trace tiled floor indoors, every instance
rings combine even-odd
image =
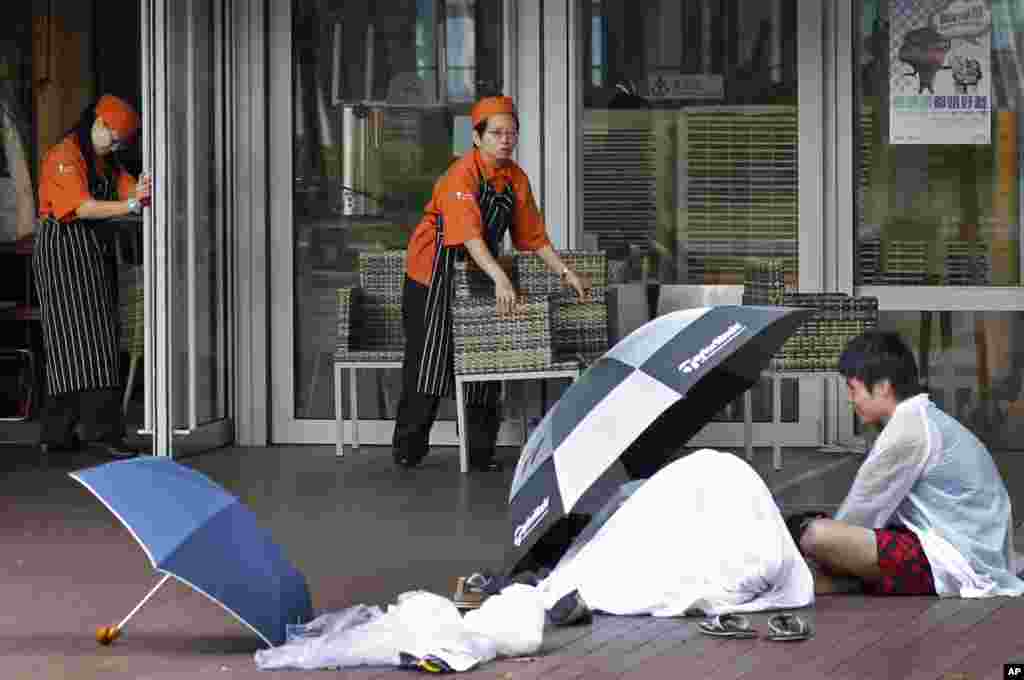
[[[258,671],[251,655],[261,644],[218,606],[178,583],[168,585],[131,620],[122,637],[112,647],[100,648],[92,637],[97,626],[117,623],[157,580],[142,550],[99,502],[66,475],[69,471],[104,462],[88,454],[54,456],[43,462],[30,446],[5,445],[0,452],[0,678],[345,678],[398,677],[408,671],[365,669],[342,672]],[[446,594],[453,576],[502,565],[508,483],[516,450],[504,450],[504,474],[460,476],[455,449],[437,449],[420,470],[396,470],[387,447],[369,447],[339,460],[328,446],[223,449],[182,461],[206,473],[245,502],[307,577],[318,612],[360,603],[386,605],[400,592],[420,588]],[[507,680],[531,678],[961,678],[1002,678],[1003,663],[1024,660],[1024,600],[974,601],[844,596],[821,598],[803,613],[818,629],[813,640],[796,643],[711,639],[698,634],[694,619],[654,619],[647,617],[598,617],[592,625],[548,630],[543,653],[533,660],[499,660],[470,673],[473,677]],[[787,448],[783,471],[771,470],[769,450],[758,451],[754,465],[787,509],[838,504],[861,458]],[[1024,500],[1024,452],[996,455],[1018,508]],[[754,624],[764,631],[767,614],[755,615]]]

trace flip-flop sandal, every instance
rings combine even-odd
[[[768,623],[770,633],[764,637],[770,641],[790,641],[805,640],[813,636],[813,631],[810,625],[798,616],[794,614],[783,613],[771,617]]]
[[[730,638],[757,638],[757,632],[752,629],[749,619],[745,616],[738,614],[730,614],[726,613],[698,623],[698,629],[705,634],[711,636]]]

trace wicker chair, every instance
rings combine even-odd
[[[119,304],[120,308],[119,349],[129,355],[129,370],[125,383],[125,389],[122,400],[122,413],[126,415],[134,390],[139,362],[143,359],[145,342],[144,319],[144,291],[142,280],[141,267],[128,267],[119,273]]]
[[[403,360],[405,340],[401,312],[405,265],[405,250],[359,253],[360,286],[356,288],[341,288],[337,290],[338,315],[335,360],[335,403],[337,430],[337,456],[344,455],[344,415],[342,405],[342,371],[348,368],[350,380],[351,443],[353,449],[359,449],[358,420],[357,370],[362,369],[400,368]]]
[[[454,315],[455,369],[457,374],[541,370],[574,362],[586,365],[600,357],[608,348],[607,304],[608,264],[603,252],[561,251],[558,256],[576,272],[589,276],[592,286],[589,301],[579,302],[572,291],[534,254],[519,254],[499,259],[517,290],[525,297],[517,312],[504,318],[495,315],[493,282],[469,260],[456,264]]]
[[[597,251],[558,251],[560,259],[578,273],[589,277],[591,285],[589,300],[582,302],[577,300],[575,292],[567,288],[559,276],[551,272],[539,258],[533,255],[521,254],[515,256],[515,268],[519,288],[526,296],[549,295],[555,303],[552,312],[553,361],[577,360],[584,366],[590,364],[606,352],[609,344],[607,296],[609,277],[609,265],[605,253]]]
[[[497,315],[492,282],[469,261],[457,263],[453,314],[453,329],[456,395],[460,437],[460,467],[464,473],[468,470],[466,443],[463,436],[465,419],[463,392],[465,382],[500,381],[577,377],[584,367],[602,355],[608,347],[607,310],[607,263],[604,253],[566,252],[558,254],[573,270],[591,276],[591,301],[579,302],[572,291],[533,254],[519,254],[499,260],[523,298],[516,311],[507,315]],[[523,429],[525,435],[525,414],[521,413]]]

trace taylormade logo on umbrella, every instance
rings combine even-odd
[[[716,337],[705,347],[696,354],[691,357],[686,359],[679,364],[678,370],[684,373],[690,373],[696,370],[731,342],[741,335],[747,326],[736,321],[721,334]]]
[[[530,533],[539,525],[548,512],[550,497],[545,497],[543,501],[534,509],[524,522],[516,527],[513,538],[515,547],[519,547]]]

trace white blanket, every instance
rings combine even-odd
[[[679,616],[688,613],[714,614],[804,607],[814,602],[812,574],[792,539],[768,488],[749,464],[732,454],[703,448],[665,467],[634,492],[584,546],[575,547],[540,586],[547,609],[571,590],[577,590],[590,608],[621,615]]]

